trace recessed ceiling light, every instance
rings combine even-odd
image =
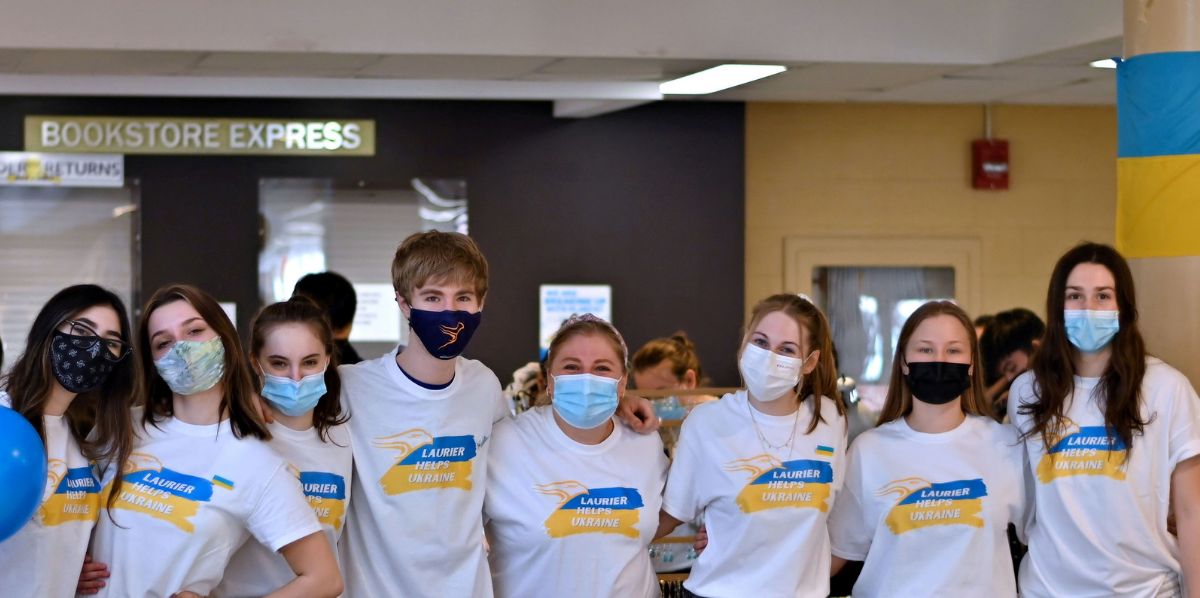
[[[660,92],[664,94],[681,95],[696,95],[709,94],[777,74],[787,70],[786,66],[770,65],[757,65],[727,64],[715,67],[664,83],[660,84]]]
[[[1096,68],[1103,68],[1112,69],[1117,67],[1117,63],[1115,59],[1107,59],[1097,60],[1090,63],[1090,66]]]

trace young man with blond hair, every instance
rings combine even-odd
[[[473,241],[463,234],[431,231],[410,235],[398,248],[391,268],[397,303],[411,329],[409,346],[379,359],[342,367],[342,403],[352,416],[347,424],[353,446],[355,469],[345,532],[341,544],[347,598],[455,597],[491,598],[492,588],[483,536],[482,514],[488,446],[493,423],[510,414],[497,377],[482,363],[460,357],[480,323],[488,285],[488,263]],[[657,419],[647,401],[622,405],[623,417],[643,433],[657,428]]]

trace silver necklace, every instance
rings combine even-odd
[[[798,425],[799,416],[802,405],[798,405],[791,434],[784,444],[777,446],[770,443],[764,434],[754,415],[754,410],[747,394],[747,407],[758,437],[763,447],[765,453],[769,453],[771,449],[779,450],[785,447],[789,448],[788,459],[790,461],[794,449],[793,443]]]

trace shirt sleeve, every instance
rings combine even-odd
[[[289,474],[285,464],[281,464],[268,481],[265,489],[247,520],[247,528],[258,541],[276,552],[283,547],[302,538],[322,530],[321,526],[303,493],[299,480]]]
[[[862,476],[862,467],[853,447],[851,448],[844,484],[833,505],[828,520],[828,528],[832,553],[837,557],[853,561],[865,561],[874,536],[874,530],[868,524],[865,510],[860,497],[863,485]]]
[[[493,424],[507,418],[512,417],[512,413],[509,405],[509,401],[505,398],[503,393],[497,383],[494,394],[493,401]]]
[[[1170,468],[1174,469],[1179,463],[1200,454],[1200,399],[1192,386],[1182,374],[1175,373],[1179,380],[1172,394],[1171,400],[1173,404],[1170,420],[1167,424],[1169,436]]]
[[[675,451],[674,459],[669,470],[662,505],[663,510],[671,516],[683,522],[692,521],[698,516],[703,506],[699,494],[697,480],[700,463],[693,447],[692,430],[685,420]]]

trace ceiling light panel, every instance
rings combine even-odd
[[[745,84],[786,71],[787,67],[776,65],[755,65],[725,64],[660,84],[660,90],[662,94],[683,95],[704,95]]]

